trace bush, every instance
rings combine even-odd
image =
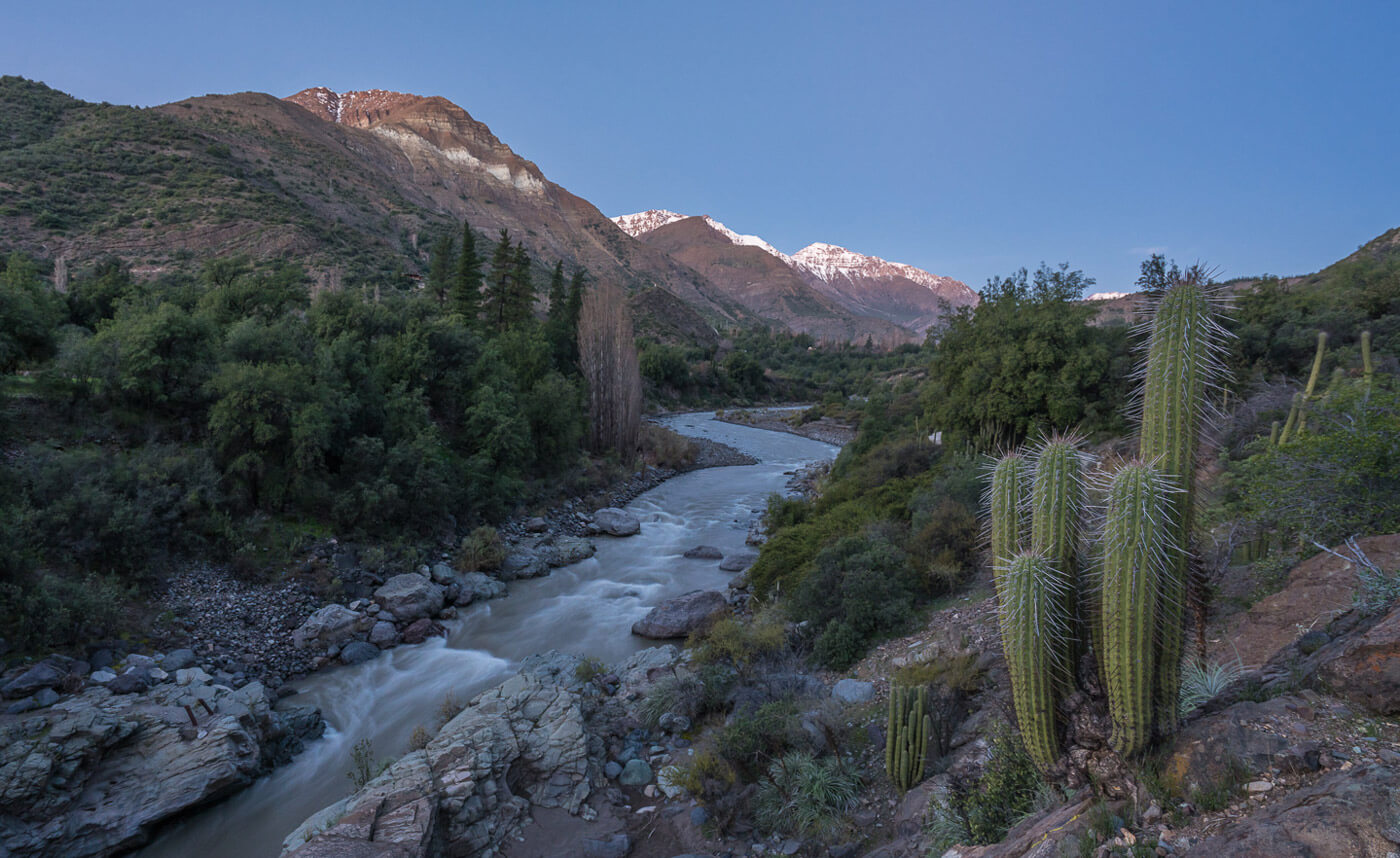
[[[1034,807],[1043,781],[1023,747],[1019,737],[1008,727],[1003,726],[990,732],[988,757],[980,773],[972,778],[953,778],[945,796],[936,795],[931,803],[930,815],[940,820],[945,835],[954,832],[960,834],[955,839],[968,844],[986,845],[999,842],[1014,824]]]
[[[716,750],[723,759],[732,766],[742,780],[752,782],[761,777],[769,761],[796,747],[802,740],[803,734],[795,719],[796,707],[791,700],[782,700],[764,704],[750,714],[739,714],[731,723],[720,730],[716,737]]]
[[[505,555],[504,546],[495,528],[488,526],[481,526],[474,529],[460,544],[456,559],[456,569],[464,572],[497,570],[504,559]]]
[[[643,460],[652,466],[675,469],[687,468],[694,465],[698,452],[698,447],[692,440],[669,429],[650,423],[642,425],[639,440],[639,444]]]
[[[123,630],[123,612],[134,596],[132,589],[122,584],[116,576],[90,573],[79,578],[46,573],[26,583],[0,582],[0,626],[9,645],[21,651],[34,652],[65,647],[75,642],[111,637]]]
[[[786,645],[786,630],[781,617],[772,610],[757,613],[746,621],[729,616],[719,619],[706,631],[693,633],[688,645],[695,650],[695,660],[702,665],[728,664],[740,669],[746,669],[783,651]]]
[[[638,710],[646,726],[654,728],[658,725],[660,718],[667,713],[682,715],[689,719],[694,719],[700,714],[705,698],[705,685],[699,678],[689,675],[664,678],[656,683],[648,690]]]
[[[767,779],[759,785],[755,803],[756,818],[761,828],[768,831],[807,838],[831,835],[840,825],[843,816],[855,803],[860,785],[859,777],[845,769],[837,758],[816,759],[809,753],[792,752],[783,755],[769,766]]]

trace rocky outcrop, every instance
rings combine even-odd
[[[37,714],[0,721],[0,854],[26,858],[104,856],[141,845],[155,824],[243,788],[263,771],[300,749],[302,738],[318,734],[323,725],[317,710],[300,708],[274,713],[263,686],[255,682],[236,690],[208,683],[204,671],[180,670],[186,683],[159,683],[148,694],[116,695],[96,685]]]
[[[593,524],[599,532],[609,535],[623,537],[635,535],[640,532],[640,521],[635,514],[619,508],[603,508],[594,513]]]
[[[720,614],[728,610],[728,604],[724,595],[717,591],[693,591],[657,605],[644,617],[632,626],[632,634],[653,639],[668,639],[685,637],[707,624]]]
[[[1400,715],[1400,608],[1396,608],[1365,632],[1330,646],[1319,654],[1324,660],[1317,675],[1324,686],[1334,693],[1380,715]]]
[[[1316,771],[1319,765],[1319,746],[1310,738],[1311,726],[1324,705],[1332,717],[1346,714],[1313,695],[1309,697],[1283,696],[1260,703],[1239,702],[1219,712],[1193,721],[1174,738],[1163,765],[1163,779],[1182,794],[1201,789],[1209,789],[1225,783],[1238,771],[1251,772],[1268,771],[1272,766],[1286,772]]]
[[[600,768],[590,752],[580,693],[561,679],[573,670],[540,670],[523,673],[478,696],[422,750],[407,754],[358,792],[312,817],[286,840],[284,855],[305,858],[328,856],[366,856],[489,855],[518,830],[533,808],[560,808],[572,814],[580,813],[596,782],[601,782]]]
[[[1220,856],[1256,856],[1272,858],[1386,858],[1400,851],[1400,829],[1395,796],[1400,795],[1400,767],[1393,765],[1371,765],[1330,773],[1313,785],[1300,790],[1269,808],[1235,823],[1222,833],[1199,842],[1185,854],[1194,858],[1216,858]]]

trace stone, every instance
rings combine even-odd
[[[190,648],[180,648],[166,654],[160,661],[160,668],[168,672],[174,673],[182,669],[192,667],[196,661],[195,653]]]
[[[1162,775],[1168,785],[1184,794],[1197,789],[1209,789],[1224,783],[1235,774],[1231,767],[1240,766],[1251,772],[1267,771],[1273,765],[1285,770],[1299,771],[1317,767],[1318,749],[1309,743],[1290,740],[1289,735],[1306,735],[1306,722],[1296,711],[1303,702],[1300,698],[1285,696],[1260,703],[1240,702],[1214,714],[1193,721],[1174,737],[1164,759]]]
[[[619,777],[619,783],[624,786],[641,787],[651,782],[653,775],[651,767],[644,759],[632,759],[627,763]]]
[[[6,707],[5,712],[12,715],[22,714],[33,710],[39,708],[35,698],[31,696],[13,702]]]
[[[721,560],[724,556],[723,552],[719,549],[713,546],[703,545],[699,545],[684,552],[683,556],[690,559],[713,560]]]
[[[597,511],[594,515],[594,525],[602,533],[618,537],[623,537],[635,535],[640,532],[641,523],[636,515],[628,511],[617,508],[604,508]]]
[[[619,763],[615,761],[609,761],[605,766],[605,775],[611,779],[615,779],[619,777],[623,770],[623,766]]]
[[[548,574],[550,567],[541,557],[532,550],[524,548],[518,548],[506,554],[501,563],[498,573],[503,580],[531,579]]]
[[[108,683],[117,678],[116,674],[110,670],[102,669],[93,672],[89,677],[90,681],[97,684],[103,684]]]
[[[44,688],[56,688],[64,678],[67,672],[46,661],[40,661],[3,687],[3,696],[10,698],[26,697]]]
[[[434,617],[443,607],[445,602],[442,589],[428,579],[414,573],[404,573],[390,578],[374,592],[374,599],[381,607],[399,621],[407,622],[423,617]]]
[[[176,671],[175,678],[176,685],[183,686],[206,684],[211,681],[212,677],[200,667],[191,667]]]
[[[681,714],[668,712],[661,715],[657,722],[660,729],[666,732],[674,734],[681,734],[691,729],[692,724],[691,719]]]
[[[317,610],[294,631],[292,636],[294,644],[301,648],[318,648],[341,645],[368,629],[372,622],[367,616],[338,604],[331,604]]]
[[[422,618],[412,623],[403,630],[402,637],[403,642],[407,644],[421,644],[429,637],[446,635],[445,628],[440,624],[428,618]]]
[[[163,682],[170,678],[170,674],[158,667],[146,670],[146,675],[148,680],[153,683]]]
[[[845,678],[836,682],[831,691],[832,698],[847,704],[857,704],[867,702],[874,698],[875,688],[873,683],[849,678]]]
[[[131,669],[107,683],[105,687],[114,694],[121,695],[140,693],[145,691],[151,686],[146,672],[138,669]]]
[[[1235,820],[1219,834],[1197,842],[1182,854],[1199,858],[1216,858],[1220,856],[1307,856],[1311,858],[1356,858],[1360,856],[1383,856],[1396,851],[1395,810],[1392,797],[1400,792],[1400,769],[1385,765],[1369,764],[1327,774],[1311,786],[1304,787],[1243,818]]]
[[[102,648],[96,650],[89,656],[88,661],[93,670],[100,670],[111,666],[116,661],[116,657],[111,649]]]
[[[470,572],[459,576],[460,595],[458,599],[458,604],[469,604],[471,601],[493,599],[505,596],[507,592],[506,584],[481,572]]]
[[[1327,647],[1332,653],[1318,670],[1318,677],[1332,693],[1362,706],[1376,714],[1386,716],[1400,714],[1400,607],[1396,607],[1374,625],[1360,634],[1340,639]]]
[[[443,562],[439,562],[432,565],[429,574],[433,582],[442,585],[448,585],[456,582],[459,574],[449,565]]]
[[[377,658],[381,651],[379,647],[364,641],[351,641],[342,648],[339,654],[340,661],[347,665],[359,664]]]
[[[582,850],[584,858],[624,858],[630,853],[632,846],[630,837],[624,833],[619,833],[605,839],[587,838],[582,839]]]
[[[709,820],[709,815],[704,807],[695,807],[690,812],[690,820],[693,825],[698,827],[703,825]]]
[[[719,564],[719,570],[727,572],[744,572],[757,560],[758,554],[750,552],[741,552],[729,556]]]
[[[535,516],[527,519],[523,526],[527,533],[545,533],[549,528],[548,521],[542,517]]]
[[[1306,633],[1298,639],[1297,644],[1300,651],[1305,655],[1310,655],[1317,651],[1331,641],[1330,636],[1322,631],[1314,630]]]
[[[563,536],[555,539],[553,543],[545,551],[545,559],[549,566],[556,567],[571,565],[592,557],[596,552],[596,546],[589,540],[581,537]]]
[[[697,590],[663,602],[655,607],[644,617],[632,625],[632,633],[639,636],[654,639],[682,638],[705,626],[728,609],[728,603],[723,594],[717,591],[701,591]]]
[[[382,649],[391,647],[399,642],[399,634],[394,623],[387,621],[379,621],[371,628],[368,638],[368,642]]]
[[[1259,794],[1268,792],[1272,790],[1274,786],[1273,782],[1261,780],[1259,781],[1253,781],[1246,784],[1246,791],[1251,794]]]
[[[132,654],[127,656],[126,661],[127,669],[138,668],[148,669],[158,666],[154,657],[142,654]]]

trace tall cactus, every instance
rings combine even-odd
[[[1194,522],[1196,454],[1204,418],[1209,407],[1207,396],[1224,371],[1220,353],[1226,333],[1216,320],[1217,308],[1200,269],[1196,268],[1163,291],[1151,319],[1142,389],[1141,459],[1157,466],[1180,490],[1171,494],[1166,511],[1174,543],[1182,548],[1172,555],[1170,572],[1162,578],[1163,589],[1157,600],[1160,648],[1157,654],[1156,703],[1159,727],[1168,733],[1176,727],[1180,681],[1180,664],[1184,648],[1184,615],[1191,558],[1188,550]]]
[[[1062,588],[1062,577],[1043,553],[1031,551],[1018,554],[1005,563],[994,568],[1000,594],[999,619],[1003,648],[1009,670],[1018,725],[1026,750],[1037,767],[1043,771],[1051,766],[1058,755],[1056,716],[1057,690],[1065,688],[1063,654],[1066,620],[1064,613],[1067,595]]]
[[[1154,705],[1155,677],[1160,675],[1161,661],[1169,656],[1157,646],[1169,630],[1157,626],[1158,616],[1174,616],[1161,603],[1179,589],[1166,580],[1174,573],[1179,552],[1173,549],[1167,513],[1169,502],[1166,480],[1154,466],[1133,461],[1118,470],[1108,484],[1101,552],[1100,608],[1103,620],[1103,650],[1100,655],[1113,724],[1112,747],[1126,756],[1142,749],[1150,738],[1155,714],[1160,722],[1160,707]],[[1182,616],[1179,605],[1174,615]]]
[[[986,498],[989,515],[989,533],[991,563],[994,568],[1006,562],[1020,550],[1026,528],[1026,493],[1031,469],[1025,457],[1020,452],[1010,452],[997,459],[991,471],[990,485]],[[1001,596],[998,582],[998,596]]]
[[[927,713],[927,686],[921,686],[916,690],[894,684],[891,688],[888,710],[886,738],[886,769],[895,785],[904,793],[922,780],[932,720]]]
[[[1058,579],[1057,589],[1062,593],[1063,603],[1060,609],[1063,627],[1054,657],[1063,695],[1072,691],[1079,657],[1082,652],[1082,630],[1079,577],[1079,560],[1082,524],[1085,511],[1084,463],[1078,439],[1072,436],[1057,435],[1045,440],[1035,451],[1030,494],[1031,548],[1044,556],[1049,564],[1049,574]]]

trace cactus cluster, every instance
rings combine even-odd
[[[1078,662],[1091,641],[1113,721],[1112,746],[1125,756],[1142,750],[1154,734],[1175,730],[1188,587],[1195,495],[1195,457],[1207,411],[1208,396],[1221,372],[1220,349],[1224,333],[1216,321],[1216,307],[1198,269],[1163,291],[1150,320],[1143,377],[1139,457],[1105,474],[1097,490],[1099,515],[1090,517],[1085,459],[1077,439],[1058,435],[1027,451],[1005,455],[994,465],[988,499],[992,558],[1002,636],[1021,734],[1030,757],[1044,771],[1058,757],[1058,702],[1074,690]],[[1097,518],[1098,530],[1088,535],[1085,522]]]
[[[927,686],[914,689],[896,685],[891,687],[886,735],[886,769],[893,782],[903,793],[922,780],[932,720],[927,712]]]

